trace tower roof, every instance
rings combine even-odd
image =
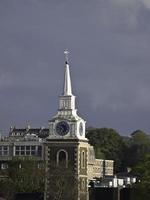
[[[64,82],[64,88],[63,95],[66,95],[64,96],[68,95],[72,95],[72,88],[71,84],[70,71],[68,61],[68,53],[70,53],[66,50],[65,49],[64,53],[66,57],[65,66]]]

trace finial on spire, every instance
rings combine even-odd
[[[69,52],[66,48],[64,51],[65,57],[65,61],[67,65],[69,63],[68,54],[69,56]]]

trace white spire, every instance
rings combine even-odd
[[[72,95],[72,91],[71,82],[70,73],[68,61],[68,55],[69,53],[66,49],[64,52],[66,61],[65,62],[65,68],[64,83],[64,91],[63,95],[65,96],[68,95]]]

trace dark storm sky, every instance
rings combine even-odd
[[[87,122],[87,126],[106,127],[111,127],[123,134],[129,134],[137,129],[142,129],[148,133],[150,132],[150,0],[1,0],[0,3],[0,128],[3,132],[9,129],[10,126],[25,127],[29,124],[33,127],[48,126],[48,120],[56,113],[58,106],[58,96],[62,93],[64,66],[64,57],[63,52],[65,48],[69,49],[70,53],[69,57],[73,89],[74,93],[77,97],[77,106],[79,113]]]

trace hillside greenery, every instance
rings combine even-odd
[[[87,137],[89,140],[90,144],[94,146],[95,150],[95,153],[97,158],[106,159],[113,159],[115,162],[115,172],[122,171],[124,171],[127,167],[131,167],[131,168],[135,166],[143,159],[146,154],[150,153],[150,135],[147,134],[140,130],[137,130],[133,132],[130,136],[121,136],[116,130],[109,128],[90,128],[87,132]]]
[[[137,130],[133,132],[130,136],[121,136],[116,130],[107,128],[103,128],[97,129],[98,128],[93,128],[88,130],[87,131],[87,136],[89,140],[90,144],[92,144],[93,145],[95,149],[95,153],[97,158],[109,159],[113,159],[115,162],[115,173],[117,172],[126,171],[130,166],[131,170],[131,174],[137,177],[137,183],[132,187],[135,187],[135,193],[134,200],[149,200],[150,190],[150,135],[146,133],[141,130]]]

